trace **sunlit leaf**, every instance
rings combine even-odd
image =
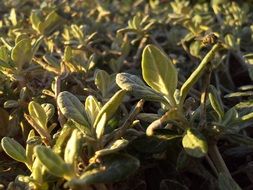
[[[190,155],[197,158],[202,157],[206,155],[208,150],[208,146],[205,138],[198,130],[194,129],[187,129],[184,136],[182,140],[182,144],[186,152]]]
[[[173,96],[177,86],[178,77],[177,74],[178,74],[176,68],[168,57],[163,52],[153,45],[147,45],[143,51],[142,58],[142,75],[146,83],[152,88],[158,92],[161,93],[165,94],[169,99],[170,103],[173,104],[174,100]]]
[[[57,103],[60,109],[63,114],[67,119],[71,119],[85,126],[85,127],[89,127],[89,124],[87,120],[84,106],[77,97],[70,93],[71,92],[64,91],[59,94],[57,98]]]
[[[60,156],[56,154],[50,149],[43,146],[36,146],[35,149],[35,153],[38,158],[40,161],[46,168],[49,172],[56,176],[62,177],[67,176],[71,173],[70,169],[68,166]]]
[[[29,113],[34,120],[43,128],[46,129],[47,127],[47,115],[45,111],[42,106],[34,101],[31,101],[28,106]]]
[[[110,119],[117,110],[120,105],[121,104],[125,94],[126,94],[126,92],[125,90],[121,90],[117,92],[116,92],[114,96],[110,98],[110,100],[103,106],[98,114],[94,123],[94,126],[98,126],[97,125],[100,121],[101,117],[102,119],[103,114],[106,114],[107,122]]]
[[[27,161],[26,153],[24,148],[15,140],[11,138],[7,137],[3,137],[1,141],[1,145],[3,149],[9,156],[15,160],[19,161],[20,162],[26,163]]]

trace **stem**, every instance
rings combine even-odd
[[[218,172],[219,173],[223,173],[232,179],[232,177],[222,157],[220,153],[216,144],[216,143],[214,144],[210,144],[209,147],[209,155],[213,162],[213,163],[215,166]]]
[[[139,60],[143,49],[148,39],[148,37],[146,36],[142,38],[139,44],[139,45],[136,55],[134,57],[134,63],[135,67],[138,67],[140,62]]]
[[[129,116],[125,121],[121,127],[113,134],[114,140],[114,141],[121,138],[122,136],[129,127],[133,122],[133,121],[137,115],[142,109],[145,101],[142,98],[136,105],[132,111],[129,115]]]
[[[221,48],[221,44],[219,43],[218,43],[213,46],[213,47],[207,54],[203,59],[200,64],[190,76],[184,83],[181,88],[180,91],[180,104],[181,108],[187,95],[190,89],[198,80],[204,71],[208,63],[212,60],[215,55],[216,52]]]

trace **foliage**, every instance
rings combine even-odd
[[[252,148],[253,100],[253,88],[251,84],[253,79],[252,55],[253,49],[253,7],[251,1],[237,1],[215,0],[210,1],[196,0],[192,1],[184,0],[151,0],[147,1],[75,0],[64,1],[40,0],[8,0],[0,2],[0,134],[1,141],[0,189],[88,189],[108,190],[113,189],[222,189],[251,189],[253,181],[251,167]]]

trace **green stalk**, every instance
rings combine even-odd
[[[211,159],[216,168],[218,173],[223,173],[232,179],[232,177],[222,157],[220,153],[216,144],[210,144],[208,148],[209,150],[208,152]]]
[[[200,64],[190,76],[184,83],[181,88],[180,91],[180,102],[179,100],[180,107],[182,106],[186,97],[189,92],[190,88],[196,83],[201,76],[205,69],[208,63],[212,60],[215,55],[216,52],[221,48],[221,44],[220,43],[216,43],[212,48],[206,55],[203,59]]]

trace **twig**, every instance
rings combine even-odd
[[[132,111],[129,115],[129,116],[125,121],[123,124],[116,132],[113,136],[114,136],[114,140],[116,140],[122,137],[122,136],[128,128],[132,123],[134,119],[137,115],[142,109],[145,101],[142,98],[136,105]]]

